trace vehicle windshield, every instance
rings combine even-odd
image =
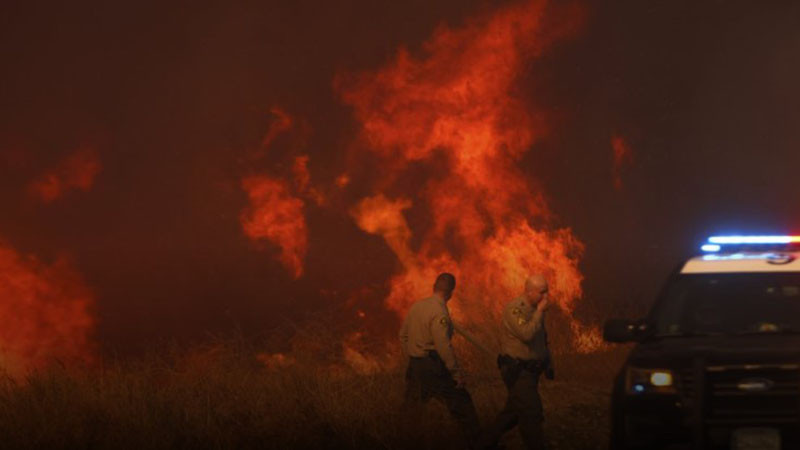
[[[683,274],[676,277],[667,287],[662,297],[652,312],[650,317],[655,325],[657,336],[734,334],[751,333],[800,332],[800,273],[730,273],[726,274]]]

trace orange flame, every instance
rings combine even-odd
[[[55,167],[36,178],[28,187],[29,193],[35,198],[45,203],[50,203],[61,197],[68,191],[72,189],[77,189],[85,192],[91,189],[95,179],[101,170],[102,166],[95,151],[88,148],[82,148],[70,155]]]
[[[389,246],[405,266],[416,266],[416,257],[409,247],[409,241],[411,237],[411,232],[402,213],[406,209],[411,206],[411,201],[402,199],[394,201],[387,200],[382,194],[374,197],[363,199],[351,212],[359,227],[365,231],[383,236]]]
[[[308,246],[307,228],[303,210],[304,205],[303,201],[291,195],[287,185],[284,181],[264,176],[253,176],[243,179],[242,186],[249,196],[250,205],[242,214],[240,218],[243,229],[246,235],[253,240],[265,239],[280,247],[281,253],[279,259],[296,279],[303,275],[303,262]]]
[[[4,323],[0,330],[0,369],[15,377],[21,377],[30,370],[42,368],[55,361],[67,362],[76,361],[90,362],[93,358],[94,348],[89,338],[94,327],[94,321],[89,311],[94,301],[93,295],[67,261],[62,259],[51,265],[43,264],[33,256],[24,257],[0,240],[0,317],[4,317]]]
[[[459,29],[440,28],[424,46],[424,56],[417,59],[401,48],[394,62],[377,71],[338,79],[335,84],[345,102],[351,105],[362,126],[362,151],[374,152],[382,158],[385,173],[372,196],[363,199],[350,212],[362,230],[382,236],[404,267],[392,280],[387,306],[402,314],[413,301],[428,293],[437,271],[455,272],[461,283],[456,295],[468,297],[469,301],[455,304],[455,313],[472,318],[485,317],[486,310],[497,311],[501,304],[521,292],[526,275],[538,271],[549,277],[552,295],[563,310],[573,312],[575,300],[582,296],[582,276],[577,267],[584,247],[568,228],[555,228],[544,195],[533,187],[518,166],[521,157],[547,133],[543,113],[533,111],[514,95],[515,83],[526,61],[540,54],[555,39],[574,29],[582,16],[573,10],[558,27],[545,22],[546,1],[536,0],[503,8],[486,18],[476,20]],[[406,192],[403,198],[387,198],[383,192],[394,187],[414,162],[414,167],[425,166],[435,175],[412,193]],[[428,230],[411,230],[404,214],[428,213],[432,220]],[[412,235],[423,232],[420,248],[411,247]]]

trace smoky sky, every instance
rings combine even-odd
[[[145,3],[7,4],[0,18],[0,236],[17,249],[49,260],[66,253],[96,293],[97,338],[107,348],[127,350],[161,338],[193,339],[238,327],[250,334],[331,306],[360,289],[379,302],[398,263],[381,238],[364,234],[347,216],[311,206],[307,210],[310,234],[305,277],[293,281],[268,248],[256,251],[242,232],[238,217],[248,201],[238,185],[241,175],[282,171],[293,155],[308,154],[312,181],[327,184],[356,161],[348,160],[346,149],[358,129],[350,111],[337,97],[332,85],[335,75],[376,69],[391,60],[401,45],[415,54],[439,24],[457,26],[468,17],[491,10],[503,2],[462,1],[230,2],[169,5]],[[720,232],[800,232],[799,193],[796,172],[800,162],[800,7],[797,2],[701,1],[586,2],[587,21],[578,36],[559,42],[522,72],[516,94],[550,116],[551,130],[522,160],[524,171],[545,193],[560,226],[570,226],[587,247],[583,262],[586,296],[578,315],[641,314],[665,275],[708,234]],[[83,144],[96,148],[103,167],[90,192],[73,192],[45,207],[25,196],[25,184]],[[268,160],[250,164],[246,157],[267,131],[275,105],[285,110],[300,124],[277,143]],[[623,189],[613,189],[611,137],[623,135],[633,151],[633,163],[622,172]]]

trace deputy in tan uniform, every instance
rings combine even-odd
[[[450,342],[453,332],[453,327],[447,306],[449,300],[455,287],[455,277],[448,273],[442,273],[436,278],[432,296],[418,301],[411,307],[402,325],[399,335],[404,352],[410,357],[406,375],[406,388],[403,409],[419,418],[419,407],[430,398],[436,398],[443,402],[459,424],[464,435],[470,444],[474,444],[479,434],[479,423],[471,397],[464,385],[464,375],[456,357]]]
[[[530,449],[543,449],[545,445],[542,427],[543,417],[542,403],[538,391],[538,384],[541,374],[545,373],[548,378],[553,378],[544,320],[548,302],[547,298],[548,288],[547,282],[543,276],[536,274],[526,280],[524,294],[505,305],[502,319],[501,342],[501,353],[498,357],[498,365],[508,392],[506,404],[493,423],[482,436],[480,446],[484,448],[494,448],[503,434],[518,424],[525,446]]]

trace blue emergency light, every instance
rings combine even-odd
[[[734,245],[745,246],[749,245],[754,246],[775,246],[783,245],[800,244],[800,236],[782,235],[755,235],[751,236],[745,235],[733,235],[731,236],[713,236],[708,239],[708,243],[701,246],[701,250],[708,253],[713,253],[721,251],[723,246]]]

